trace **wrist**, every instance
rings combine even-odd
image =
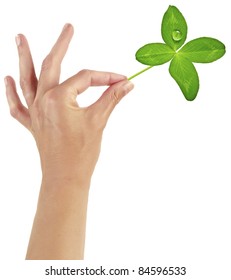
[[[44,213],[51,213],[51,216],[56,216],[60,212],[65,212],[67,216],[72,213],[76,207],[78,208],[81,206],[82,209],[86,209],[87,205],[89,190],[90,183],[84,182],[78,182],[76,178],[58,178],[54,179],[48,178],[43,178],[38,201],[37,213],[44,215]]]
[[[56,191],[62,189],[68,190],[69,189],[77,189],[82,190],[88,192],[90,187],[91,177],[87,176],[79,176],[75,174],[68,173],[62,174],[53,174],[55,173],[49,174],[43,171],[42,180],[41,189],[44,189],[52,191]]]

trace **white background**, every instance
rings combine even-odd
[[[71,262],[71,266],[82,265],[108,264],[112,267],[165,266],[188,266],[188,276],[176,279],[230,279],[231,228],[230,223],[231,207],[230,198],[231,176],[231,103],[230,80],[230,26],[229,1],[224,0],[216,1],[155,1],[151,0],[133,1],[117,0],[51,1],[7,0],[0,3],[0,157],[0,219],[1,223],[0,240],[0,275],[5,275],[3,279],[14,279],[11,277],[23,274],[25,278],[34,271],[39,279],[43,279],[43,268],[54,262],[25,263],[24,259],[36,206],[41,176],[38,153],[34,141],[27,131],[9,115],[3,80],[4,76],[10,74],[18,80],[18,59],[14,39],[17,33],[24,33],[29,41],[38,74],[41,62],[50,49],[66,22],[71,22],[75,28],[75,34],[68,53],[63,64],[62,79],[65,79],[84,68],[122,73],[129,76],[146,67],[136,61],[134,55],[137,49],[146,43],[162,41],[160,30],[162,17],[169,5],[176,5],[186,18],[189,27],[187,41],[202,36],[214,37],[224,42],[227,48],[227,54],[220,60],[211,64],[196,64],[201,84],[198,96],[194,102],[186,101],[178,86],[168,73],[168,64],[154,68],[134,80],[135,88],[117,107],[110,119],[104,135],[101,155],[93,177],[89,201],[85,257],[85,262]],[[100,96],[104,89],[90,89],[80,101],[84,106]],[[144,276],[139,279],[152,279],[152,276]],[[65,263],[58,262],[57,267]]]

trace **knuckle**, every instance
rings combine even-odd
[[[91,77],[91,70],[87,69],[82,69],[79,73],[79,75],[84,77],[87,78]]]
[[[48,106],[53,105],[56,103],[57,99],[57,93],[56,95],[54,91],[50,91],[46,93],[44,100],[45,102]]]
[[[115,105],[119,103],[120,99],[119,100],[119,95],[118,90],[114,89],[111,94],[111,97],[112,101]]]
[[[45,58],[42,63],[41,70],[41,71],[45,71],[51,68],[54,61],[54,58],[52,54],[48,54]]]
[[[20,81],[20,86],[22,90],[22,91],[26,91],[29,85],[29,81],[25,78],[22,78],[21,76]]]
[[[133,88],[133,85],[127,85],[125,84],[118,88],[114,88],[111,93],[111,97],[112,101],[115,105],[119,103],[123,97],[127,95],[129,91]]]
[[[42,105],[44,109],[45,112],[49,114],[49,112],[57,109],[62,107],[64,104],[63,95],[58,94],[58,92],[54,90],[51,90],[47,92],[43,99],[43,101]]]
[[[89,75],[89,74],[91,70],[87,69],[82,69],[79,73],[83,75]]]
[[[13,118],[17,119],[21,111],[20,108],[20,106],[15,105],[10,108],[10,113]]]

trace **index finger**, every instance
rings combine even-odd
[[[126,76],[110,72],[106,72],[90,70],[82,70],[80,72],[63,82],[60,86],[63,89],[65,86],[66,91],[70,92],[70,93],[75,95],[76,98],[78,94],[80,94],[86,90],[91,86],[102,86],[111,85],[127,78]]]

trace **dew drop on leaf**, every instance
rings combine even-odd
[[[182,35],[181,31],[177,30],[174,30],[172,33],[172,37],[174,41],[178,42],[182,39]]]

